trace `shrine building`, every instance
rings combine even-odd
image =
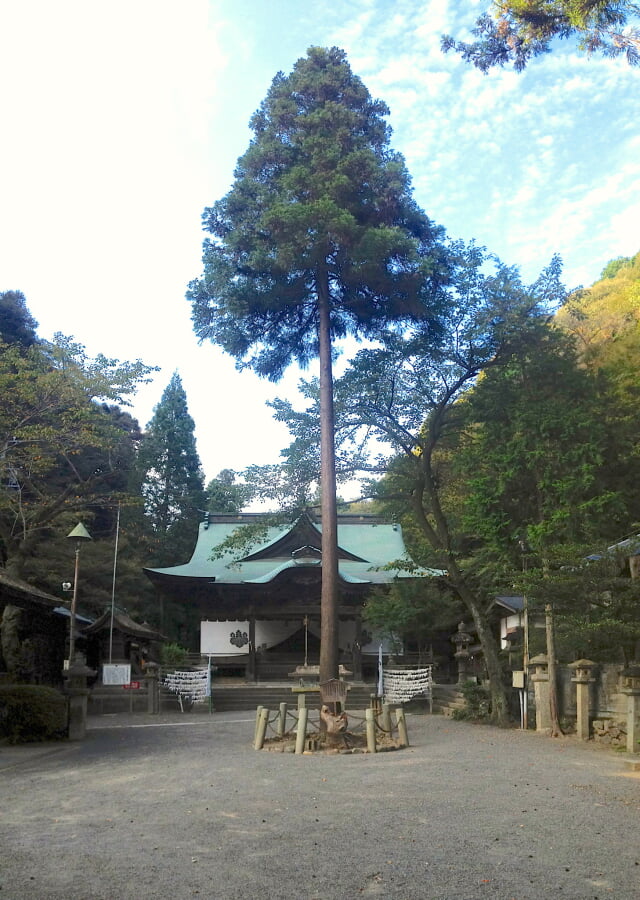
[[[145,568],[145,573],[161,593],[193,608],[201,619],[201,650],[221,672],[232,671],[251,681],[282,680],[298,666],[313,666],[319,663],[322,524],[305,511],[293,524],[259,527],[265,518],[258,514],[223,515],[209,514],[200,525],[197,543],[190,562],[170,568]],[[340,661],[355,682],[373,678],[381,642],[362,621],[362,609],[373,590],[388,588],[395,580],[440,575],[441,571],[429,569],[410,570],[402,564],[410,563],[400,527],[375,516],[341,515],[338,519],[339,604],[338,608]],[[243,530],[250,540],[237,550],[222,544],[232,535],[242,537]]]

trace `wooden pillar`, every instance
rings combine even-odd
[[[362,620],[361,613],[357,613],[355,620],[355,637],[353,645],[353,681],[363,681],[362,666]]]
[[[255,682],[257,681],[257,665],[255,639],[255,616],[251,615],[249,618],[249,650],[246,675],[247,680]]]

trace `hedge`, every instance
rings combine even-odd
[[[55,689],[40,685],[14,684],[12,685],[0,685],[0,736],[13,744],[17,743],[52,740],[67,737],[67,701],[64,695]]]

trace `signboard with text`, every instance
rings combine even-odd
[[[127,685],[131,683],[131,664],[104,664],[102,670],[102,681],[103,685]]]

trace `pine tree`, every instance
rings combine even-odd
[[[210,339],[236,358],[240,368],[249,366],[262,375],[276,381],[292,360],[304,366],[318,355],[320,368],[323,565],[320,678],[336,677],[338,669],[337,620],[338,584],[336,494],[332,375],[332,343],[348,333],[379,337],[384,329],[433,314],[442,264],[438,241],[440,233],[413,201],[409,176],[402,157],[389,148],[390,130],[383,118],[389,113],[385,103],[373,100],[361,80],[352,73],[343,50],[312,47],[287,76],[280,72],[250,124],[255,136],[237,165],[232,190],[203,214],[204,227],[212,236],[204,245],[204,276],[189,285],[195,331],[200,339]]]
[[[175,372],[166,388],[143,437],[140,453],[140,464],[143,476],[142,489],[147,520],[155,539],[154,565],[167,565],[188,559],[195,543],[201,511],[205,509],[206,497],[204,489],[204,478],[196,447],[194,422],[188,411],[187,400],[180,376]]]

